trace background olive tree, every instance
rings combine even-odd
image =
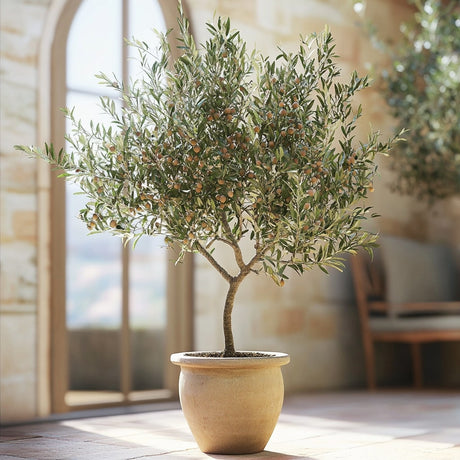
[[[382,70],[383,88],[383,95],[397,123],[395,130],[407,129],[405,136],[406,142],[398,143],[392,152],[391,167],[397,174],[396,190],[404,194],[409,194],[430,201],[460,194],[460,3],[456,0],[410,0],[414,7],[414,15],[412,20],[402,23],[400,29],[402,33],[401,39],[390,43],[383,43],[375,27],[370,26],[370,33],[378,47],[390,58],[390,66]]]

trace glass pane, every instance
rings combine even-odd
[[[132,390],[137,391],[159,389],[163,388],[163,375],[165,347],[166,307],[166,266],[167,262],[165,245],[163,237],[143,237],[131,252],[130,263],[130,290],[129,295],[130,309],[132,380]],[[167,32],[160,6],[156,0],[129,0],[129,38],[133,38],[147,42],[152,50],[160,44],[154,29],[160,32]],[[137,51],[134,47],[128,47],[128,67],[130,79],[134,80],[141,77]]]
[[[79,190],[78,185],[67,183],[66,191],[66,311],[69,347],[69,388],[72,401],[82,404],[91,402],[94,397],[92,391],[105,391],[105,398],[112,398],[111,393],[120,389],[119,327],[121,323],[122,293],[121,282],[122,274],[121,251],[121,243],[119,239],[107,234],[87,235],[88,231],[84,223],[78,219],[79,210],[85,207],[86,199],[85,195],[75,195]],[[97,105],[99,97],[73,92],[69,92],[66,105],[76,107],[76,117],[85,120],[93,119],[100,122],[105,121]]]
[[[79,210],[83,208],[86,202],[85,196],[73,194],[79,191],[79,187],[74,184],[66,184],[66,215],[67,287],[67,323],[69,328],[80,328],[85,327],[107,329],[118,328],[121,322],[121,244],[119,239],[107,234],[87,235],[88,231],[84,223],[78,218]]]
[[[160,5],[157,0],[129,0],[129,39],[135,38],[136,40],[145,41],[149,46],[152,51],[159,45],[158,37],[154,30],[164,33],[166,32],[166,28]],[[129,62],[128,60],[130,78],[134,80],[140,77],[140,66],[138,60],[138,53],[135,47],[129,47],[128,50]]]
[[[78,217],[80,209],[84,209],[87,198],[77,193],[81,191],[78,186],[71,183],[66,183],[66,234],[67,256],[67,319],[69,328],[84,327],[116,328],[121,324],[121,244],[119,239],[108,234],[87,235],[88,231],[85,225]],[[67,96],[67,104],[75,109],[76,118],[84,121],[92,119],[97,122],[102,122],[106,121],[102,111],[98,106],[98,97],[74,92],[69,92]],[[67,132],[71,128],[67,119]]]
[[[70,376],[69,389],[83,391],[93,390],[119,391],[119,327],[121,323],[121,245],[118,238],[108,235],[96,235],[88,236],[85,225],[77,218],[79,210],[84,206],[85,199],[80,195],[72,194],[80,188],[72,183],[66,186],[66,222],[67,226],[66,259],[66,309],[69,345],[69,362]]]
[[[121,51],[123,43],[121,30],[122,24],[122,17],[121,0],[84,0],[76,13],[69,33],[67,45],[67,84],[70,88],[84,91],[108,94],[111,90],[100,84],[94,75],[102,71],[109,76],[114,74],[121,79],[122,67]]]
[[[96,123],[109,124],[111,120],[110,116],[104,112],[100,102],[100,97],[96,95],[81,93],[80,92],[68,91],[66,105],[68,108],[73,110],[76,120],[81,120],[83,125],[88,128],[90,119]],[[67,122],[66,131],[69,132],[72,128],[68,119]],[[119,102],[115,100],[118,109],[119,106]]]
[[[67,95],[67,99],[66,104],[69,109],[74,109],[74,113],[76,120],[81,120],[83,125],[88,128],[89,126],[89,121],[91,120],[97,123],[108,125],[111,120],[110,116],[104,113],[100,103],[100,99],[99,96],[77,92],[69,91]],[[121,111],[120,102],[117,100],[114,101],[118,111]],[[66,132],[71,131],[71,126],[69,120],[67,120]]]
[[[165,246],[163,237],[143,237],[138,242],[135,249],[131,250],[130,263],[130,319],[131,331],[132,387],[133,391],[156,389],[163,388],[163,376],[165,344],[166,308],[166,267],[167,263]]]

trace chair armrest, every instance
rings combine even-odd
[[[396,314],[413,313],[441,313],[460,314],[460,301],[446,302],[421,302],[399,303],[391,303],[383,301],[373,301],[369,303],[369,310],[380,312],[391,312]]]

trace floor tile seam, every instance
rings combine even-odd
[[[16,441],[22,441],[30,439],[44,438],[40,435],[35,435],[37,436],[32,436],[16,437],[13,439],[8,439],[0,440],[0,445],[11,442]]]
[[[26,457],[14,455],[14,454],[9,453],[7,454],[6,454],[5,458],[10,458],[10,457],[15,459],[22,460],[30,460],[30,457]],[[0,456],[0,460],[1,459],[4,457]]]
[[[118,453],[119,452],[125,453],[129,456],[129,451],[133,450],[133,446],[109,445],[105,445],[101,443],[95,443],[91,441],[85,440],[87,441],[81,441],[79,442],[75,441],[81,448],[82,446],[92,448],[92,449],[96,448],[98,454],[104,454],[104,452],[108,447],[116,449]],[[142,455],[138,457],[131,457],[127,456],[125,460],[132,460],[140,458],[149,458],[155,456],[169,454],[169,451],[158,453],[150,453],[147,455]],[[36,458],[28,456],[26,457],[21,456],[21,453],[15,454],[8,451],[6,455],[19,459],[27,459]],[[136,446],[136,448],[153,449],[153,446]],[[48,452],[48,448],[46,446],[42,447],[43,451]],[[192,447],[187,449],[177,450],[179,452],[188,450],[192,450]],[[73,459],[74,457],[64,457],[61,459]],[[0,451],[0,460],[3,458]],[[29,446],[25,446],[26,449],[31,447]],[[170,451],[173,453],[176,451]],[[51,458],[50,456],[45,458]],[[58,457],[56,460],[60,460]],[[85,442],[87,444],[84,446]],[[76,457],[78,459],[81,457]]]
[[[155,454],[151,454],[133,457],[129,457],[125,460],[134,460],[145,459],[162,456],[171,454],[188,452],[189,451],[197,450],[198,448],[197,447],[193,447],[193,448],[182,449],[178,450],[167,451]]]
[[[142,443],[123,438],[124,439],[117,439],[112,442],[105,442],[94,440],[86,441],[98,446],[116,446],[122,448],[149,448],[154,446],[150,444],[142,444]],[[188,444],[196,442],[192,439],[186,441],[179,441],[183,444],[186,443]],[[127,445],[117,444],[117,442],[130,444],[129,446]],[[167,441],[173,443],[175,440]]]
[[[167,434],[172,434],[178,437],[191,437],[191,433],[185,430],[183,431],[174,430],[173,428],[163,430],[149,431],[150,430],[140,432],[125,434],[121,434],[114,436],[109,436],[106,434],[100,433],[95,433],[95,437],[89,440],[97,443],[99,438],[104,438],[117,439],[126,441],[130,441],[130,439],[137,438],[140,436],[147,436],[150,438],[160,437],[162,439],[168,439],[172,437]]]
[[[46,442],[52,442],[50,443],[59,442],[66,443],[69,445],[89,443],[93,444],[104,445],[104,443],[99,443],[93,439],[74,439],[66,437],[60,436],[56,437],[46,436],[38,436],[31,438],[17,439],[9,441],[3,442],[0,445],[3,445],[3,447],[11,445],[25,445],[30,443],[27,441],[36,442],[38,439],[43,440]]]
[[[126,432],[122,433],[120,428],[114,427],[110,430],[99,431],[81,430],[77,428],[74,429],[80,432],[84,435],[106,438],[113,438],[133,436],[146,435],[153,435],[162,433],[163,431],[167,431],[167,429],[161,430],[152,430],[147,428],[145,429],[130,429],[128,433]],[[71,433],[66,435],[62,435],[59,437],[70,437],[75,436]],[[114,436],[114,430],[116,433]]]
[[[390,442],[392,442],[397,438],[391,437],[386,438],[388,439],[378,439],[370,440],[363,442],[358,441],[357,445],[350,446],[344,449],[340,449],[343,450],[354,449],[359,448],[366,447],[378,444],[382,444]]]
[[[83,432],[104,436],[104,432],[105,433],[116,430],[121,430],[125,429],[133,432],[126,436],[132,435],[149,433],[152,434],[165,432],[173,430],[178,430],[177,425],[166,426],[162,427],[147,427],[143,428],[139,427],[128,427],[126,428],[106,425],[106,426],[111,428],[103,431],[96,431],[86,430],[73,426],[69,428]],[[184,431],[185,433],[185,426]]]
[[[292,442],[307,441],[313,439],[330,436],[328,435],[333,434],[342,434],[342,432],[337,431],[326,434],[322,434],[304,437],[302,438],[297,438],[289,441]],[[394,441],[394,440],[398,438],[391,437],[388,437],[388,439],[384,439],[364,442],[356,446],[350,447],[348,448],[352,448],[359,447],[369,445],[382,443]],[[286,442],[282,441],[273,441],[272,443],[275,444],[282,445]]]

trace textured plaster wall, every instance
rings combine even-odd
[[[0,96],[0,208],[1,242],[0,261],[0,395],[1,422],[32,418],[37,415],[38,374],[36,349],[41,337],[37,333],[37,165],[14,150],[12,145],[37,142],[38,113],[37,104],[40,89],[37,78],[39,44],[47,13],[53,0],[0,0],[1,37]],[[234,321],[236,345],[241,349],[263,349],[285,351],[292,355],[292,363],[284,370],[288,391],[337,388],[364,384],[363,364],[357,315],[352,293],[350,274],[334,272],[328,277],[318,271],[312,271],[300,278],[294,277],[281,290],[261,276],[246,280],[237,297]],[[355,68],[364,72],[365,63],[375,60],[375,51],[353,23],[355,19],[349,0],[188,0],[195,32],[199,41],[206,36],[204,23],[216,13],[230,16],[234,27],[240,28],[244,37],[262,51],[274,55],[277,44],[288,50],[296,48],[299,35],[321,30],[327,22],[336,38],[344,76]],[[390,194],[388,186],[391,178],[382,160],[382,175],[375,185],[376,190],[371,202],[383,218],[370,226],[385,233],[404,234],[427,240],[445,240],[460,250],[460,200],[445,202],[431,209],[415,200]],[[196,257],[196,348],[213,349],[222,348],[221,315],[225,285],[201,259]],[[397,35],[397,22],[409,12],[405,0],[368,0],[368,14],[387,35]],[[368,121],[386,134],[390,134],[391,120],[385,113],[385,105],[375,90],[365,90],[360,99],[368,116],[361,131],[366,132]]]

